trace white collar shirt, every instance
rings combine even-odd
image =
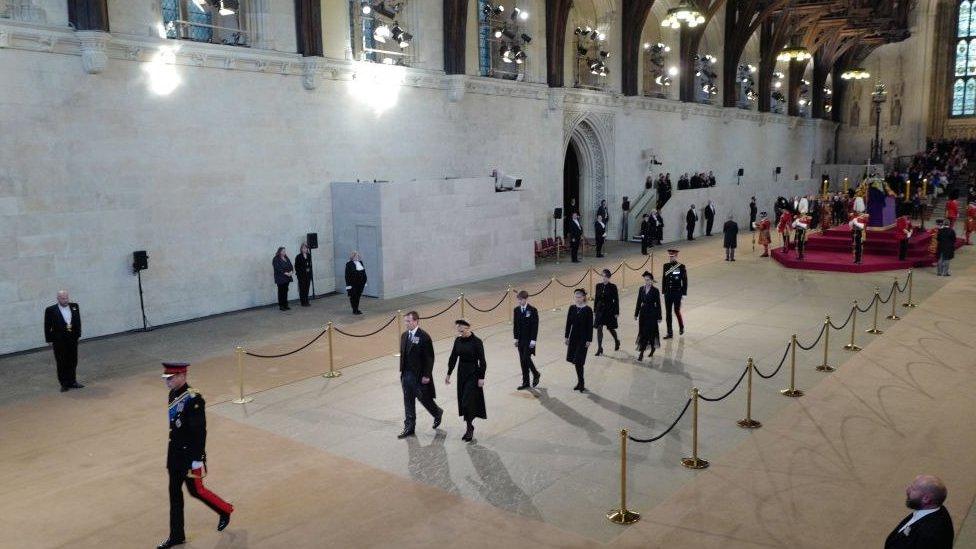
[[[935,508],[933,509],[915,510],[910,520],[907,522],[899,529],[899,533],[905,533],[908,528],[913,524],[928,515],[938,510],[940,508]]]
[[[63,306],[59,304],[58,306],[61,314],[66,324],[71,324],[72,320],[72,313],[69,305]]]

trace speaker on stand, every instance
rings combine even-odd
[[[306,243],[310,250],[318,249],[317,233],[307,233],[306,238]],[[314,266],[313,266],[310,280],[311,282],[311,299],[316,299],[314,281]],[[311,265],[311,251],[309,257],[310,263]]]
[[[141,280],[141,272],[148,269],[148,253],[144,250],[133,252],[133,264],[132,266],[134,274],[136,274],[138,279],[138,287],[143,326],[141,331],[150,331],[151,329],[148,325],[147,318],[145,310],[143,290]]]

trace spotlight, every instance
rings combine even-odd
[[[532,39],[531,36],[528,35],[524,33],[520,35],[522,39],[525,44],[529,44],[530,43]]]
[[[515,21],[516,19],[527,20],[529,15],[527,12],[515,6],[512,11],[511,16],[511,20]]]
[[[606,39],[606,35],[603,33],[598,33],[597,38],[600,41],[605,41]]]
[[[773,87],[777,89],[781,88],[782,84],[782,82],[778,81],[776,82],[774,82]]]
[[[494,32],[494,37],[497,38],[501,38],[503,33],[502,29],[496,29]]]
[[[504,8],[505,9],[503,5],[499,4],[494,8],[493,12],[496,16],[504,12]]]
[[[648,50],[651,48],[651,44],[649,43],[644,43],[643,45],[643,49]]]
[[[375,28],[373,35],[374,40],[381,43],[386,43],[387,39],[392,38],[392,33],[390,28],[387,24],[383,24]]]
[[[361,3],[361,9],[363,14],[365,15],[369,15],[372,11],[372,7],[369,0],[363,0]]]
[[[671,76],[676,76],[679,74],[679,70],[677,66],[673,66],[668,69],[668,74]]]

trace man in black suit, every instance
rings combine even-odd
[[[704,215],[706,223],[706,236],[711,236],[716,211],[714,206],[711,200],[709,200],[704,210]]]
[[[424,407],[434,418],[433,428],[436,429],[441,423],[443,411],[434,401],[436,393],[432,377],[432,372],[435,356],[432,341],[429,335],[419,327],[419,314],[415,311],[410,311],[403,316],[407,329],[401,336],[400,345],[400,365],[401,385],[404,397],[405,417],[404,429],[397,437],[401,439],[414,435],[416,417],[415,400],[419,400]]]
[[[571,252],[571,261],[575,263],[580,262],[578,258],[578,253],[583,232],[579,219],[578,213],[573,212],[570,222],[567,228]]]
[[[658,209],[652,210],[651,219],[656,229],[656,231],[652,245],[659,245],[662,243],[664,231],[664,221]]]
[[[594,232],[596,247],[596,257],[603,257],[602,249],[605,242],[606,229],[606,225],[601,214],[597,214],[597,219],[594,224]]]
[[[651,219],[647,214],[643,214],[640,228],[641,246],[641,251],[642,255],[647,255],[647,249],[649,244],[653,245],[654,234],[655,236],[655,230],[652,224]]]
[[[354,314],[358,315],[362,314],[359,308],[360,299],[365,287],[367,283],[367,277],[363,261],[360,255],[357,251],[353,251],[350,255],[350,260],[346,263],[345,272],[345,280],[346,288],[352,309]]]
[[[951,549],[953,544],[954,530],[950,515],[943,505],[947,495],[947,490],[943,482],[937,477],[930,475],[919,475],[906,489],[906,506],[914,511],[902,520],[888,536],[884,544],[885,549]]]
[[[514,345],[518,350],[522,376],[522,383],[516,390],[523,390],[529,388],[529,372],[533,375],[532,386],[537,386],[541,377],[532,360],[532,356],[536,351],[536,342],[539,320],[537,309],[528,303],[529,293],[523,290],[517,293],[517,306],[513,311],[513,337]]]
[[[753,196],[750,201],[749,208],[750,227],[750,231],[755,231],[754,225],[756,221],[758,211],[755,197]]]
[[[687,240],[694,240],[694,232],[698,219],[699,219],[695,208],[694,204],[692,204],[686,214],[686,224]]]
[[[61,289],[57,294],[57,303],[46,308],[44,322],[45,341],[52,345],[57,367],[57,374],[62,393],[74,388],[83,388],[84,386],[78,383],[76,377],[78,342],[81,336],[81,318],[78,304],[70,302],[68,292]]]

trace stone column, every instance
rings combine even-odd
[[[246,27],[248,34],[248,43],[252,48],[259,49],[271,50],[275,49],[275,42],[271,20],[271,13],[270,0],[251,0],[246,7]]]

